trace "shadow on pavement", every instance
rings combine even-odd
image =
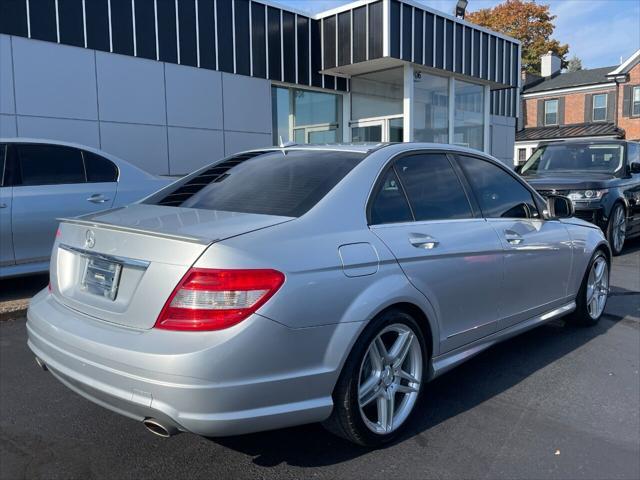
[[[0,302],[3,302],[30,298],[47,286],[49,279],[48,273],[44,274],[33,275],[4,279],[0,280]]]

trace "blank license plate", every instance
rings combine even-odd
[[[116,298],[122,268],[121,264],[98,258],[94,258],[88,257],[85,272],[82,281],[82,288],[91,293],[113,300]]]

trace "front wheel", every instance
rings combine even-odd
[[[626,237],[626,228],[627,228],[625,207],[622,204],[618,203],[613,208],[611,212],[609,222],[607,228],[607,239],[611,247],[612,252],[615,256],[619,255],[622,251]]]
[[[428,352],[422,332],[415,319],[404,311],[388,310],[373,320],[356,343],[346,362],[333,394],[334,408],[331,415],[324,425],[329,431],[357,444],[373,447],[380,446],[393,440],[414,410],[422,390],[422,385],[426,377],[425,366]]]
[[[587,326],[591,326],[597,324],[605,310],[607,300],[609,291],[609,265],[606,255],[599,249],[592,258],[582,283],[580,290],[576,299],[576,310],[568,317],[568,321],[574,325]]]

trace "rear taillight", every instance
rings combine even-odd
[[[171,330],[203,331],[224,329],[232,326],[247,318],[268,300],[283,284],[285,277],[280,271],[267,269],[233,270],[209,269],[191,268],[172,292],[156,322],[155,328]]]

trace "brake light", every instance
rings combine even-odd
[[[233,326],[247,318],[265,303],[283,285],[285,277],[281,272],[268,269],[230,270],[191,268],[172,292],[156,322],[155,328],[171,330],[202,331],[220,330]]]

